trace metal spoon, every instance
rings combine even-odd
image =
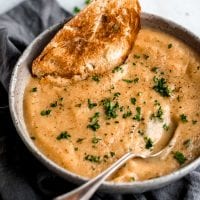
[[[113,173],[130,159],[136,158],[140,158],[144,159],[157,157],[161,155],[162,154],[168,154],[174,145],[176,139],[175,135],[177,134],[174,134],[167,146],[158,152],[157,153],[145,155],[141,154],[135,154],[131,152],[129,152],[124,155],[114,163],[111,166],[96,177],[92,179],[86,183],[74,190],[70,192],[54,198],[54,200],[89,200],[96,191],[105,180]]]

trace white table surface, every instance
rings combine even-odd
[[[189,29],[193,32],[198,36],[200,37],[200,0],[140,0],[141,6],[143,11],[159,15],[166,18],[170,19],[176,22]],[[86,0],[57,0],[63,8],[64,8],[71,12],[75,6],[82,7],[84,6],[84,1]],[[0,0],[0,13],[2,13],[10,9],[14,6],[23,1],[24,0]],[[48,4],[48,0],[46,0],[47,2]]]

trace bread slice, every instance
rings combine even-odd
[[[133,45],[135,39],[140,28],[140,6],[137,0],[93,0],[85,9],[64,25],[64,26],[54,37],[37,58],[33,61],[32,68],[32,74],[40,78],[51,75],[55,78],[65,78],[70,79],[76,77],[80,80],[85,78],[93,74],[101,74],[106,72],[123,63],[128,55]]]

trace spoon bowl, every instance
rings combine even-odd
[[[129,152],[124,155],[114,163],[111,166],[101,173],[96,177],[92,179],[83,185],[72,191],[63,195],[59,196],[53,200],[89,200],[95,192],[106,179],[118,169],[125,164],[128,160],[136,158],[146,159],[149,158],[153,158],[161,156],[161,159],[167,155],[171,150],[176,140],[176,136],[175,132],[172,138],[169,142],[166,147],[162,149],[158,152],[151,154],[153,153],[137,153]]]

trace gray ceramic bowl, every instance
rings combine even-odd
[[[25,88],[31,76],[30,70],[33,59],[40,53],[43,48],[50,40],[59,29],[63,26],[64,22],[63,22],[48,29],[37,37],[30,45],[25,51],[17,63],[14,69],[11,80],[10,84],[9,99],[10,109],[13,121],[17,130],[19,135],[27,147],[44,165],[57,174],[62,177],[70,181],[75,183],[80,184],[84,183],[87,179],[81,177],[66,170],[47,158],[46,156],[39,151],[30,138],[24,121],[23,108],[23,97]],[[106,182],[101,186],[100,190],[105,192],[114,193],[127,193],[131,192],[135,193],[139,193],[150,190],[160,188],[177,180],[184,176],[197,167],[200,163],[200,158],[198,158],[192,162],[179,170],[168,175],[153,179],[144,181],[138,181],[130,183],[112,183]],[[180,39],[193,48],[195,51],[200,52],[200,39],[187,30],[180,26],[172,22],[159,17],[154,15],[143,13],[142,16],[142,26],[149,26],[157,29],[171,34]]]

